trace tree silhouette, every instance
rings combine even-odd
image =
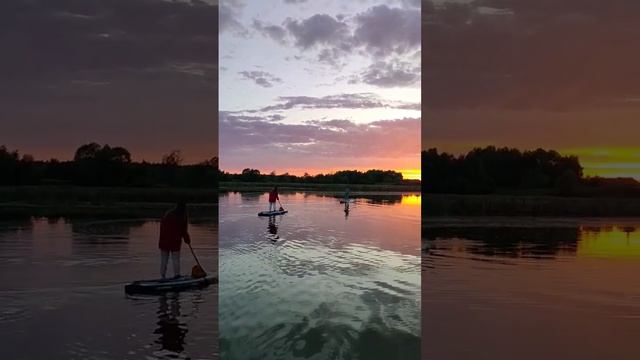
[[[174,166],[178,166],[182,165],[183,161],[183,159],[180,151],[178,150],[173,150],[168,154],[164,155],[162,159],[162,164],[167,165]]]
[[[490,146],[483,148],[476,148],[467,153],[457,157],[446,153],[440,153],[435,149],[430,149],[422,152],[422,169],[424,189],[428,192],[443,193],[480,194],[508,190],[545,189],[557,189],[561,193],[566,195],[575,193],[582,182],[583,170],[576,156],[563,156],[556,151],[539,149],[532,151],[525,151],[509,148],[498,148]]]
[[[185,187],[203,187],[212,188],[217,187],[218,169],[218,158],[214,157],[196,165],[179,165],[181,157],[173,156],[169,164],[141,162],[133,163],[131,153],[123,147],[89,143],[80,146],[75,152],[72,161],[60,161],[53,159],[46,161],[35,160],[32,155],[25,155],[21,157],[18,151],[10,151],[4,146],[0,146],[0,185],[67,185],[96,186],[162,186]],[[172,153],[179,155],[179,150]]]

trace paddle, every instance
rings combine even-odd
[[[195,260],[197,264],[197,265],[204,275],[202,277],[206,276],[206,273],[200,263],[190,243],[186,244],[188,245]],[[192,273],[193,275],[193,271],[192,269]]]
[[[284,208],[281,203],[279,197],[278,200],[279,205],[280,203],[280,207],[283,211],[284,209]]]

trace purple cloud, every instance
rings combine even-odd
[[[391,101],[384,100],[375,94],[369,93],[350,93],[344,94],[330,95],[322,97],[302,96],[283,96],[278,98],[278,104],[267,106],[257,110],[245,110],[251,113],[272,111],[287,110],[295,108],[310,109],[333,109],[337,108],[350,109],[394,108],[399,109],[410,109],[419,110],[420,104]]]
[[[238,73],[245,79],[252,80],[257,85],[265,88],[269,88],[273,86],[273,83],[280,83],[283,81],[274,75],[264,71],[243,71]]]
[[[371,65],[361,73],[352,77],[349,83],[364,83],[381,87],[404,87],[416,85],[421,81],[421,70],[419,65],[403,61],[377,61]]]
[[[253,24],[253,28],[257,30],[261,34],[281,44],[285,44],[286,42],[287,30],[283,27],[276,25],[270,25],[264,24],[261,20],[254,19]]]
[[[298,47],[304,50],[319,46],[323,46],[342,52],[347,52],[351,51],[350,29],[347,23],[339,20],[327,14],[317,14],[300,21],[292,19],[287,19],[284,24],[286,28],[294,39],[294,44]]]
[[[348,120],[313,120],[300,124],[289,124],[255,119],[239,118],[232,113],[220,112],[221,158],[228,167],[242,167],[251,165],[242,161],[251,162],[257,153],[272,159],[286,151],[287,156],[282,161],[301,164],[305,162],[309,168],[326,166],[326,158],[332,158],[336,166],[340,165],[341,158],[393,158],[416,157],[420,150],[420,137],[415,135],[420,132],[421,124],[420,118],[411,118],[377,121],[365,124],[358,124]],[[268,160],[261,158],[262,167],[268,164]]]
[[[354,34],[354,43],[364,47],[376,56],[385,56],[393,54],[405,54],[416,49],[419,49],[421,44],[421,13],[419,9],[391,8],[385,5],[379,5],[371,8],[355,17],[355,21],[357,25]]]

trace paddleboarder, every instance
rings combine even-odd
[[[269,212],[275,211],[277,210],[276,205],[276,201],[279,201],[278,188],[277,186],[274,186],[273,190],[269,193],[269,199],[268,197],[269,203]]]
[[[161,275],[162,279],[166,279],[167,265],[170,256],[172,260],[174,274],[175,278],[180,276],[180,251],[183,239],[186,244],[190,244],[191,240],[188,231],[188,220],[185,202],[179,202],[175,207],[167,212],[163,217],[160,225],[159,248],[161,252]]]

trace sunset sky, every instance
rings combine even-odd
[[[343,169],[380,169],[401,170],[406,177],[419,177],[420,160],[421,96],[421,61],[420,1],[380,1],[306,1],[302,0],[254,1],[223,0],[220,4],[220,98],[220,165],[223,170],[237,172],[245,168],[255,168],[265,172],[301,174],[325,173]]]
[[[0,5],[0,45],[3,49],[0,64],[0,144],[41,159],[71,159],[78,146],[90,142],[122,146],[130,150],[135,160],[161,161],[162,155],[176,149],[181,150],[186,162],[198,162],[217,155],[217,62],[218,56],[217,7],[213,1],[128,0],[124,1],[100,0],[85,1],[1,0]]]
[[[590,0],[480,0],[423,2],[423,34],[425,50],[423,54],[425,120],[422,127],[423,149],[433,148],[458,154],[477,146],[493,145],[532,149],[540,147],[557,150],[564,154],[578,155],[588,175],[640,177],[640,66],[640,46],[640,2],[627,0],[598,1]]]

